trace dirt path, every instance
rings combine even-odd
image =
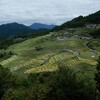
[[[100,52],[96,51],[97,50],[91,49],[88,45],[87,46],[88,42],[85,42],[83,45],[88,48],[89,51],[94,53],[100,56]]]

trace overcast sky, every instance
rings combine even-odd
[[[72,19],[72,18],[76,17],[80,15],[82,15],[84,16],[97,11],[100,10],[100,0],[0,0],[0,24],[15,22],[22,23],[26,25],[29,25],[33,23],[38,23],[55,24],[62,24],[62,23]]]

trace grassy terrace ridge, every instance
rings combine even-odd
[[[14,52],[14,55],[11,56],[11,58],[6,59],[0,62],[0,64],[4,66],[5,67],[10,68],[10,70],[14,73],[18,75],[23,75],[31,73],[33,73],[53,71],[57,70],[57,67],[59,63],[60,62],[64,63],[67,67],[71,67],[74,68],[74,66],[75,66],[82,63],[86,63],[94,66],[97,64],[96,60],[97,60],[99,55],[98,55],[94,52],[90,52],[87,46],[84,45],[85,42],[89,42],[89,40],[84,39],[74,38],[73,36],[63,40],[59,40],[57,39],[57,35],[55,36],[52,35],[54,34],[50,34],[48,35],[42,36],[35,38],[29,39],[20,43],[13,45],[10,46],[5,52],[9,52],[10,51]],[[36,50],[35,46],[39,46],[43,48],[39,50]],[[0,52],[4,52],[4,51],[5,50],[0,50]]]

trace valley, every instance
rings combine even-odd
[[[15,23],[11,23],[2,25],[0,25],[0,100],[100,100],[100,11],[96,11],[98,12],[91,14],[87,16],[80,16],[75,18],[70,21],[66,22],[63,24],[58,26],[54,25],[48,25],[39,23],[35,23],[30,26],[26,26],[22,24]]]

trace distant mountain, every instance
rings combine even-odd
[[[80,16],[73,19],[72,20],[65,23],[60,26],[58,26],[52,29],[52,31],[57,31],[62,30],[68,28],[73,28],[82,27],[86,25],[87,24],[100,24],[100,11],[99,11],[95,13],[94,13],[84,17],[85,16]]]
[[[30,28],[38,30],[39,29],[51,29],[55,27],[57,25],[48,25],[39,23],[36,23],[32,24],[30,27],[29,25]]]
[[[0,38],[5,38],[11,36],[20,36],[26,34],[32,30],[32,29],[22,24],[14,23],[8,23],[10,24],[6,24],[0,25]]]

